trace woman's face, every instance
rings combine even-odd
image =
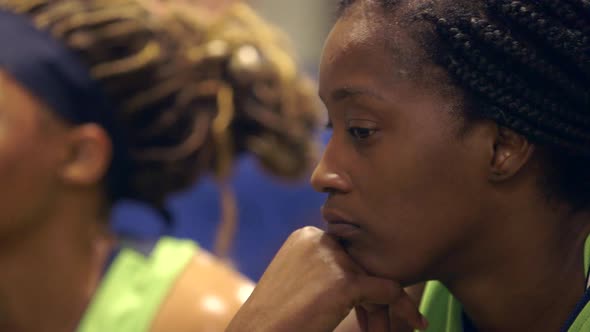
[[[435,276],[450,266],[450,257],[476,239],[481,217],[488,208],[485,199],[488,185],[489,153],[485,148],[489,142],[489,132],[476,126],[461,134],[462,122],[453,111],[456,104],[456,95],[436,84],[437,80],[445,79],[444,73],[423,59],[423,52],[390,17],[385,17],[380,6],[367,1],[354,5],[336,24],[327,40],[321,64],[320,94],[328,110],[333,132],[324,154],[312,177],[314,188],[330,193],[323,209],[325,218],[329,221],[328,232],[341,237],[351,257],[371,274],[397,279],[403,283],[411,283]],[[340,222],[351,223],[356,227],[342,226]]]
[[[44,108],[40,103],[6,73],[0,70],[0,243],[6,243],[5,240],[13,240],[23,231],[29,228],[32,222],[43,218],[44,214],[49,213],[49,209],[58,189],[56,171],[66,152],[62,143],[66,127],[48,112]]]

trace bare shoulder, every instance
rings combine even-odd
[[[205,251],[199,251],[191,261],[177,281],[162,306],[153,323],[151,331],[156,332],[171,331],[180,332],[189,331],[193,332],[206,331],[224,331],[236,312],[245,301],[253,289],[254,284],[227,265],[223,263]]]

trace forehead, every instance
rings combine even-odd
[[[362,1],[353,5],[335,24],[326,42],[320,67],[320,94],[324,97],[332,85],[373,84],[393,84],[425,77],[424,73],[434,70],[434,65],[426,60],[425,52],[411,36],[409,32],[410,27],[398,15],[386,13],[383,7],[372,1]]]
[[[59,123],[63,122],[57,118],[41,100],[32,94],[9,74],[0,67],[0,111],[5,120],[9,118],[13,121],[20,121],[19,123],[29,122],[42,124],[45,129],[48,123]]]
[[[36,101],[34,97],[11,77],[8,73],[0,68],[0,106],[10,109],[19,108],[19,109],[23,108],[26,110],[36,109],[41,107],[41,103]]]

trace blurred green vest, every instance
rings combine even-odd
[[[196,252],[197,246],[192,242],[163,237],[156,245],[147,256],[136,249],[124,247],[118,254],[110,266],[79,325],[77,332],[148,332],[157,314],[161,305],[174,284]]]

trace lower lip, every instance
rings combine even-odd
[[[340,238],[347,239],[352,237],[359,233],[360,229],[358,226],[352,224],[344,223],[329,223],[327,226],[326,232],[331,235]]]

